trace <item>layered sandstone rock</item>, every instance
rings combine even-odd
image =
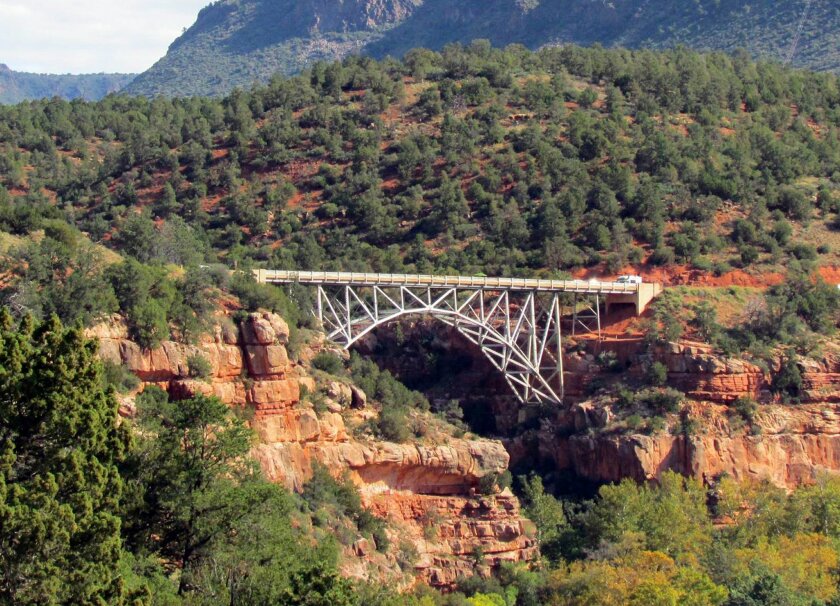
[[[438,587],[450,587],[458,577],[490,573],[506,561],[530,561],[538,554],[533,532],[520,514],[518,501],[509,493],[493,496],[476,496],[476,488],[483,477],[505,471],[510,458],[501,443],[487,440],[448,439],[445,443],[401,444],[355,439],[347,426],[348,419],[357,425],[377,414],[368,404],[366,394],[356,386],[332,379],[317,380],[308,374],[306,366],[290,361],[286,347],[289,337],[288,325],[276,314],[249,314],[238,326],[226,320],[196,346],[166,341],[153,351],[144,350],[131,340],[124,322],[117,316],[89,331],[89,336],[99,338],[101,357],[124,365],[145,383],[161,386],[178,399],[198,394],[213,395],[234,406],[247,406],[253,410],[252,424],[260,440],[252,451],[269,479],[300,491],[318,462],[337,475],[346,474],[358,485],[364,503],[380,516],[390,518],[399,529],[391,542],[398,547],[408,541],[417,555],[415,576]],[[386,578],[402,584],[399,561],[394,554],[379,554],[369,540],[362,540],[347,549],[348,560],[342,566],[347,574],[371,580]],[[189,360],[194,356],[203,356],[212,368],[209,378],[190,377]],[[433,518],[441,536],[426,538],[423,527]],[[318,394],[319,408],[301,400],[302,386],[311,394]],[[304,351],[301,360],[311,360],[315,351]],[[129,415],[133,408],[128,398],[122,410]],[[476,564],[478,553],[484,553],[481,565]]]
[[[793,407],[776,405],[763,407],[751,429],[740,426],[733,427],[724,407],[708,403],[694,405],[701,420],[699,433],[689,436],[661,432],[655,435],[586,432],[558,439],[552,430],[540,436],[541,455],[555,464],[558,469],[570,471],[583,478],[596,482],[615,482],[628,478],[644,481],[657,479],[664,471],[671,470],[701,479],[709,479],[725,474],[738,479],[769,480],[779,486],[791,489],[814,480],[822,473],[840,473],[840,416],[836,409],[814,404]]]
[[[486,576],[506,562],[527,562],[539,557],[531,523],[521,518],[518,500],[507,489],[499,495],[476,498],[452,497],[445,498],[426,495],[392,493],[375,495],[368,498],[369,507],[377,514],[390,520],[394,526],[404,531],[400,539],[410,541],[417,546],[419,557],[416,567],[427,584],[441,588],[451,587],[459,577],[471,576],[476,570]]]
[[[639,434],[612,426],[613,416],[610,407],[585,401],[573,403],[555,416],[537,435],[538,457],[562,470],[594,482],[616,482],[626,477],[641,481],[657,479],[666,469],[707,480],[725,473],[737,479],[767,479],[780,486],[792,489],[825,473],[840,473],[840,410],[835,404],[840,401],[840,357],[830,351],[818,360],[801,360],[797,362],[803,381],[802,403],[785,405],[770,393],[771,376],[754,363],[717,356],[710,346],[693,343],[668,344],[649,353],[624,343],[620,359],[629,366],[629,374],[641,374],[643,366],[655,360],[664,364],[668,371],[668,385],[686,393],[690,405],[681,413],[696,420],[696,430],[686,436],[681,430],[679,417],[672,416],[666,429],[652,435]],[[573,385],[584,384],[603,374],[592,355],[580,354],[568,365],[574,377]],[[760,402],[753,424],[746,424],[725,405],[741,397],[752,398]],[[527,449],[522,438],[513,438],[508,447],[518,457],[525,457]],[[778,370],[782,359],[775,359],[770,370]],[[572,398],[583,398],[583,392],[572,391]]]
[[[237,327],[225,320],[195,346],[165,340],[157,349],[147,350],[130,340],[125,322],[117,316],[89,330],[87,335],[100,340],[100,355],[105,359],[125,366],[144,383],[162,386],[176,397],[186,397],[198,393],[215,396],[229,404],[239,406],[250,405],[255,409],[255,417],[259,418],[300,402],[300,382],[290,361],[285,346],[288,342],[290,328],[276,313],[251,314]],[[190,377],[189,358],[199,355],[208,361],[212,370],[210,377],[201,381]]]

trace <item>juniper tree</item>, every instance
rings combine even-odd
[[[117,466],[127,449],[129,436],[117,423],[118,404],[112,394],[103,387],[101,364],[96,359],[96,344],[85,339],[80,328],[65,329],[55,316],[40,325],[27,317],[17,327],[6,309],[0,310],[0,604],[121,604],[125,588],[118,572],[121,555],[119,504],[123,485]]]

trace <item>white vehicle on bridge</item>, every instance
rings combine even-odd
[[[642,284],[643,280],[641,276],[637,275],[621,275],[616,279],[616,283],[627,284]]]

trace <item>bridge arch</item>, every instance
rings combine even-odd
[[[348,349],[377,328],[407,317],[430,317],[451,326],[479,348],[495,368],[501,372],[516,397],[524,403],[541,402],[561,402],[563,395],[561,322],[561,307],[556,294],[542,296],[530,291],[514,297],[508,291],[490,292],[480,289],[387,287],[358,287],[346,286],[318,286],[316,314],[329,339]]]
[[[412,310],[395,313],[379,319],[351,337],[349,341],[341,341],[342,346],[348,350],[354,345],[376,329],[409,317],[430,317],[454,328],[469,341],[480,348],[483,354],[498,371],[502,372],[512,391],[522,402],[537,401],[561,401],[563,390],[550,384],[539,370],[535,368],[527,355],[516,343],[507,339],[489,324],[483,323],[452,311],[435,309],[426,311]],[[331,340],[338,341],[342,337],[330,335]]]

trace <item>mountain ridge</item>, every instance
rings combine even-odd
[[[46,74],[14,71],[6,64],[0,62],[0,104],[13,104],[29,100],[51,97],[58,97],[69,100],[80,98],[91,101],[98,101],[110,93],[120,92],[137,74],[112,74],[106,73],[84,74]]]
[[[698,50],[735,50],[743,47],[756,57],[785,61],[801,26],[801,36],[793,58],[793,66],[840,72],[840,6],[827,0],[782,2],[767,0],[747,4],[734,0],[698,0],[679,4],[664,0],[488,0],[464,0],[456,4],[442,0],[350,0],[332,4],[321,0],[221,0],[202,9],[195,24],[175,41],[165,56],[127,88],[129,93],[147,95],[225,94],[233,88],[266,81],[276,73],[293,74],[320,60],[334,60],[357,52],[377,58],[402,55],[416,46],[438,49],[451,42],[467,43],[475,39],[489,39],[493,45],[522,44],[533,49],[548,45],[565,44],[666,48],[682,44]]]

